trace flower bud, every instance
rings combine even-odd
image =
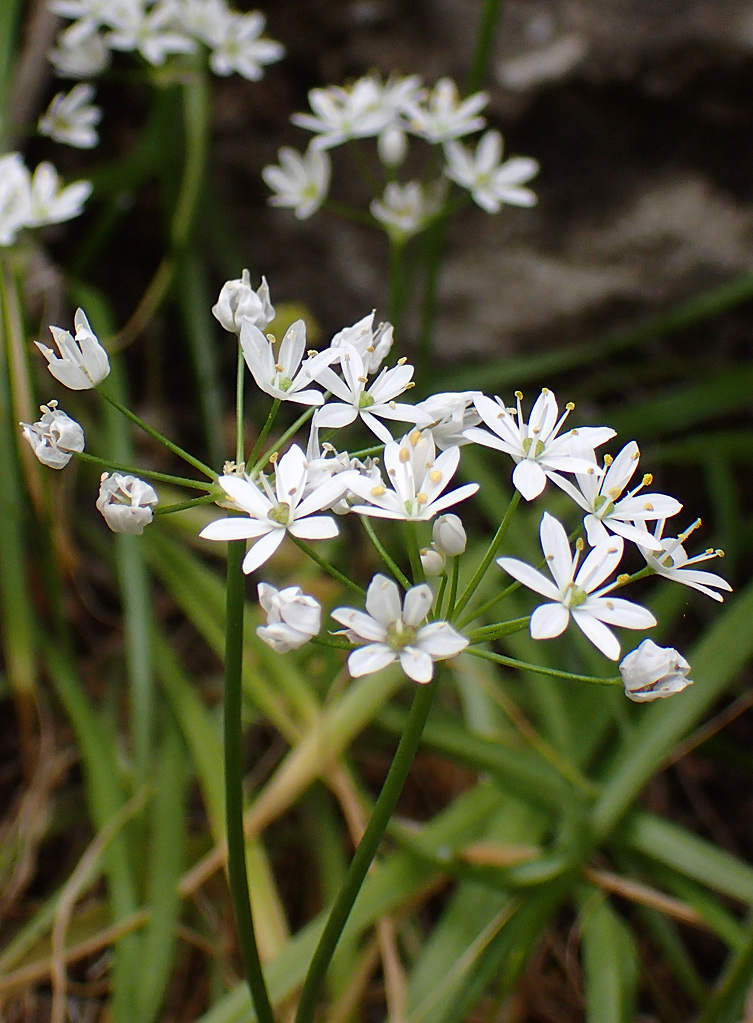
[[[438,551],[433,545],[420,550],[420,556],[421,562],[425,575],[430,578],[440,575],[445,570],[446,559],[444,554]]]
[[[320,631],[321,623],[321,607],[316,599],[302,592],[299,586],[288,587],[279,591],[268,583],[259,583],[258,590],[260,604],[267,615],[267,624],[256,629],[259,638],[278,653],[283,653],[301,647]]]
[[[408,152],[407,140],[405,131],[399,124],[387,126],[378,136],[377,147],[379,158],[383,164],[389,167],[396,167],[403,163]]]
[[[432,533],[434,546],[442,553],[447,556],[454,557],[464,553],[467,541],[466,534],[461,520],[456,514],[448,513],[441,516],[435,520]]]
[[[212,312],[225,329],[234,333],[239,333],[243,320],[248,319],[262,331],[274,319],[275,311],[271,303],[268,285],[264,276],[258,290],[254,291],[251,286],[249,271],[245,268],[242,273],[242,278],[229,281],[222,288],[217,302],[212,308]]]
[[[56,401],[50,401],[49,405],[39,407],[43,414],[41,420],[32,424],[21,423],[22,432],[40,462],[49,467],[61,470],[70,460],[74,452],[84,451],[84,435],[82,427],[58,408]]]
[[[104,473],[101,478],[99,495],[96,506],[112,531],[140,535],[144,529],[153,519],[153,506],[157,504],[159,499],[153,488],[145,482],[131,475],[111,474]]]
[[[636,702],[646,702],[672,695],[694,683],[687,677],[691,667],[678,651],[672,648],[662,648],[649,639],[645,639],[637,648],[624,657],[619,667],[627,697]]]

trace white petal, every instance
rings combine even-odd
[[[535,639],[545,639],[557,637],[566,629],[569,619],[569,610],[560,603],[547,603],[536,608],[531,617],[530,626],[531,637]]]
[[[330,516],[310,516],[294,522],[289,527],[289,532],[295,537],[306,540],[314,540],[327,539],[338,535],[339,529],[334,519]]]
[[[412,587],[407,593],[404,600],[403,620],[409,625],[418,626],[424,619],[431,608],[433,601],[433,593],[427,583]]]
[[[433,622],[417,631],[416,645],[427,652],[435,659],[444,659],[454,657],[468,646],[468,640],[458,632],[447,622]]]
[[[362,647],[352,652],[348,658],[348,669],[350,674],[353,678],[377,672],[392,663],[397,657],[397,653],[385,644],[378,643]]]
[[[624,549],[624,542],[621,536],[608,536],[594,547],[581,566],[574,580],[576,586],[589,593],[596,589],[616,570],[622,557]]]
[[[425,652],[412,645],[401,650],[399,657],[401,666],[406,675],[416,682],[423,684],[428,683],[433,678],[433,662],[431,657]]]
[[[282,529],[275,529],[259,539],[249,550],[244,559],[242,567],[245,574],[249,574],[267,561],[277,549],[283,540],[286,531]]]
[[[527,501],[531,501],[542,493],[546,484],[546,475],[538,462],[525,458],[516,467],[513,473],[512,480],[513,484],[516,488]]]
[[[553,516],[547,512],[543,515],[540,526],[540,538],[542,549],[546,559],[547,565],[561,593],[572,580],[573,570],[573,561],[567,533],[561,523]]]
[[[590,598],[583,606],[584,610],[601,620],[610,624],[632,629],[644,629],[654,627],[657,623],[653,614],[647,609],[630,601],[620,598],[606,596]]]
[[[620,653],[620,646],[619,642],[612,632],[601,622],[594,618],[583,608],[573,609],[573,617],[576,623],[592,643],[607,657],[612,660],[618,660]]]
[[[382,574],[378,574],[372,580],[367,590],[365,605],[367,610],[372,617],[385,626],[394,623],[401,617],[402,609],[398,587],[395,582]]]
[[[528,564],[517,559],[503,557],[497,559],[497,563],[503,570],[527,587],[552,600],[559,601],[561,596],[560,590],[555,586],[553,582]]]
[[[369,615],[356,609],[343,607],[332,611],[331,617],[336,621],[344,625],[355,634],[365,640],[375,642],[383,642],[386,637],[386,631],[384,626]]]
[[[218,519],[204,527],[198,535],[202,538],[215,541],[227,541],[256,538],[276,528],[269,522],[265,523],[242,516]]]

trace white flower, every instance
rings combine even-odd
[[[153,488],[142,480],[131,475],[111,474],[104,473],[101,478],[100,489],[96,506],[113,532],[117,532],[141,535],[144,529],[153,519],[153,506],[157,504],[159,499]]]
[[[493,433],[474,427],[464,431],[467,439],[509,454],[517,464],[512,477],[514,485],[526,500],[530,501],[541,494],[548,478],[558,471],[587,473],[590,468],[600,475],[602,470],[595,466],[592,458],[585,458],[572,453],[572,439],[578,437],[578,444],[590,452],[613,437],[616,431],[605,427],[588,427],[576,429],[558,437],[557,434],[574,405],[568,403],[565,413],[558,419],[558,406],[553,392],[544,387],[532,408],[527,424],[524,420],[521,406],[522,392],[516,392],[517,408],[513,410],[506,409],[499,398],[492,399],[478,394],[474,399],[474,404],[482,419]]]
[[[406,133],[408,126],[406,118],[410,104],[418,100],[423,92],[420,77],[415,75],[403,78],[391,76],[382,87],[382,104],[391,114],[391,119],[380,132],[377,139],[377,150],[380,161],[387,167],[396,167],[404,161],[408,147]]]
[[[656,625],[656,620],[650,611],[629,601],[605,595],[618,584],[614,583],[597,589],[616,569],[622,557],[624,542],[620,536],[609,537],[595,546],[578,569],[581,545],[573,559],[565,529],[557,519],[545,512],[540,527],[541,546],[554,582],[526,563],[514,558],[501,557],[496,561],[506,572],[524,585],[553,601],[535,608],[530,623],[530,634],[535,640],[557,637],[566,629],[571,616],[590,641],[609,659],[618,660],[621,645],[605,623],[632,629],[645,629]]]
[[[393,342],[393,326],[388,322],[380,322],[375,329],[373,324],[375,310],[352,325],[344,328],[334,335],[329,346],[337,352],[337,361],[339,361],[349,345],[355,348],[363,361],[363,365],[367,375],[373,375],[379,368],[391,349]]]
[[[72,26],[59,34],[56,43],[56,48],[47,52],[47,56],[59,77],[77,79],[94,77],[102,72],[110,63],[110,51],[99,33],[93,25],[87,32],[71,31],[78,26]]]
[[[320,631],[321,623],[321,607],[317,600],[311,596],[304,594],[298,585],[279,590],[267,583],[261,582],[257,586],[260,605],[267,615],[267,624],[256,628],[256,632],[260,639],[277,652],[282,653],[301,647]]]
[[[205,539],[223,541],[246,539],[256,539],[243,560],[243,570],[247,575],[266,562],[278,548],[288,531],[295,537],[305,540],[316,540],[334,537],[339,530],[333,517],[312,514],[325,508],[340,496],[347,485],[344,473],[325,480],[304,498],[308,472],[305,455],[299,445],[293,445],[277,463],[273,488],[263,474],[257,483],[232,475],[221,476],[217,482],[245,516],[224,518],[211,523],[201,531],[200,536]]]
[[[40,134],[50,137],[59,142],[83,149],[96,147],[99,140],[96,127],[102,117],[102,110],[90,103],[96,91],[90,84],[79,83],[68,93],[57,93],[47,110],[39,119],[38,128]]]
[[[281,165],[269,165],[262,169],[262,179],[275,194],[268,199],[270,205],[293,209],[297,218],[301,220],[307,219],[320,208],[326,197],[329,188],[331,169],[329,155],[310,146],[303,155],[291,147],[282,147],[278,154]]]
[[[80,425],[57,407],[57,401],[50,401],[48,405],[39,406],[43,414],[41,419],[33,424],[21,423],[22,432],[40,462],[50,468],[61,469],[70,462],[73,452],[82,452],[84,448],[84,432]]]
[[[433,544],[435,548],[446,556],[454,557],[464,554],[467,543],[467,536],[461,520],[455,513],[450,513],[440,516],[434,523],[432,533]]]
[[[466,484],[447,494],[443,492],[457,469],[460,455],[459,448],[450,448],[435,457],[435,446],[430,431],[415,430],[398,441],[391,441],[385,445],[383,458],[388,480],[392,489],[388,489],[384,484],[365,477],[354,477],[350,489],[363,500],[369,501],[369,505],[354,505],[352,510],[357,513],[392,519],[420,521],[427,521],[447,508],[473,495],[480,488],[477,483]]]
[[[276,357],[274,351],[274,343],[266,336],[248,318],[241,322],[240,343],[245,361],[257,384],[264,392],[282,401],[291,401],[308,405],[321,405],[325,399],[319,390],[303,390],[317,380],[322,368],[334,359],[335,354],[329,349],[316,353],[302,362],[306,341],[306,329],[304,320],[297,320],[287,330],[281,342]]]
[[[430,587],[424,583],[407,591],[403,606],[396,583],[382,575],[376,575],[368,587],[365,604],[368,614],[352,608],[342,607],[332,612],[332,618],[346,626],[346,634],[353,643],[366,641],[366,645],[355,650],[348,656],[348,670],[353,678],[376,672],[399,659],[402,670],[417,683],[428,683],[433,676],[433,662],[454,657],[468,645],[468,641],[446,622],[434,622],[420,627],[432,605],[433,597]]]
[[[448,78],[441,78],[425,99],[425,105],[415,100],[410,101],[406,106],[411,132],[431,143],[445,142],[474,132],[484,127],[485,119],[478,115],[488,102],[488,95],[484,92],[475,93],[464,100],[460,100],[455,82]]]
[[[74,324],[76,329],[75,340],[69,332],[55,326],[49,328],[60,354],[59,356],[37,340],[36,345],[48,361],[51,374],[66,387],[75,390],[89,389],[96,386],[106,378],[110,371],[109,359],[106,352],[91,329],[83,310],[79,308],[75,313]]]
[[[712,587],[731,592],[732,588],[726,580],[714,573],[696,570],[692,566],[704,561],[723,556],[724,552],[718,549],[708,548],[701,554],[689,558],[683,545],[688,536],[701,525],[701,519],[697,520],[676,538],[661,538],[665,522],[662,518],[656,524],[653,535],[646,533],[646,540],[650,538],[660,543],[661,552],[650,549],[648,543],[638,544],[642,554],[649,567],[654,573],[699,591],[715,600],[722,602],[724,597]]]
[[[317,150],[329,149],[351,139],[379,135],[394,119],[394,108],[392,104],[385,102],[382,84],[371,76],[360,78],[350,87],[331,86],[309,90],[309,101],[313,114],[301,113],[292,115],[291,122],[314,133],[310,146]]]
[[[619,668],[627,697],[636,702],[646,702],[670,696],[693,684],[693,680],[687,677],[690,671],[690,665],[675,648],[661,648],[650,639],[645,639],[636,649],[632,651],[621,661]]]
[[[419,553],[421,563],[424,573],[427,578],[432,578],[438,576],[445,570],[446,562],[446,556],[441,552],[437,550],[433,543],[428,547],[420,549]]]
[[[225,37],[227,26],[232,20],[234,15],[225,0],[181,0],[180,23],[184,30],[199,39],[209,47],[219,45]]]
[[[243,269],[241,279],[228,281],[223,285],[217,302],[212,308],[212,313],[225,329],[230,332],[239,333],[244,319],[248,319],[257,327],[264,330],[275,316],[275,310],[271,303],[269,289],[266,278],[262,275],[260,287],[255,292],[251,286],[249,270]]]
[[[427,423],[427,416],[415,406],[403,403],[397,403],[394,399],[410,387],[414,368],[401,359],[393,369],[383,369],[368,388],[368,376],[364,361],[355,346],[344,344],[340,357],[343,380],[330,368],[326,367],[317,372],[317,381],[341,401],[327,403],[315,414],[318,427],[341,428],[354,422],[359,416],[367,427],[384,443],[392,440],[392,436],[380,419],[423,424]]]
[[[620,497],[637,469],[640,453],[636,441],[630,441],[613,460],[605,456],[606,472],[599,478],[593,469],[574,474],[578,487],[563,477],[554,474],[550,477],[587,513],[584,520],[588,541],[592,546],[607,537],[609,531],[620,535],[626,539],[657,551],[661,550],[660,542],[647,534],[644,523],[673,516],[681,510],[682,504],[671,496],[653,493],[636,495],[653,480],[650,474],[644,475],[641,483],[620,500]],[[633,522],[642,523],[638,528]]]
[[[497,213],[503,203],[524,207],[533,206],[537,200],[535,193],[523,186],[538,173],[539,164],[531,158],[515,157],[502,162],[502,137],[498,131],[487,131],[481,139],[473,153],[461,143],[453,141],[445,143],[445,155],[447,162],[444,174],[469,191],[474,201],[488,213]]]
[[[437,189],[431,190],[425,188],[420,182],[412,181],[402,184],[393,181],[387,184],[382,198],[373,200],[370,205],[370,211],[373,217],[386,228],[389,235],[397,240],[405,241],[423,230],[439,210],[441,203],[441,196]]]
[[[31,177],[19,152],[0,156],[0,247],[13,244],[19,231],[28,224],[31,213]]]
[[[223,27],[224,31],[217,42],[213,43],[213,50],[210,57],[210,67],[215,74],[225,77],[236,72],[249,81],[259,81],[263,76],[263,67],[279,60],[284,56],[285,50],[281,43],[268,38],[260,38],[266,23],[264,15],[258,11],[244,14],[233,14],[226,21]]]
[[[466,391],[464,392],[445,392],[432,395],[418,404],[419,408],[432,418],[430,426],[435,443],[440,450],[455,446],[461,446],[471,442],[464,432],[482,421],[473,404],[474,398],[482,392],[476,391]]]
[[[52,163],[44,162],[38,165],[34,172],[31,183],[31,209],[27,222],[27,226],[34,227],[63,222],[80,215],[84,203],[92,191],[92,184],[88,181],[77,181],[66,187],[61,187],[58,174]]]
[[[162,65],[170,54],[189,53],[195,49],[195,42],[187,34],[174,28],[179,22],[180,10],[177,0],[159,0],[148,11],[139,3],[127,3],[108,13],[106,20],[113,30],[106,35],[106,42],[112,49],[129,52],[138,51],[147,62],[155,66]]]

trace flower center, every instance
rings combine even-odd
[[[394,651],[399,652],[414,642],[417,631],[415,627],[405,624],[401,618],[390,625],[387,631],[386,644]]]
[[[543,452],[545,448],[544,442],[537,438],[529,437],[522,440],[522,447],[526,458],[537,459]]]
[[[594,498],[593,509],[594,513],[600,518],[608,516],[614,510],[615,504],[607,496],[600,494]]]
[[[282,526],[288,526],[290,519],[290,505],[285,502],[281,502],[271,508],[267,515],[270,520]]]
[[[588,593],[573,583],[569,583],[568,590],[564,602],[565,606],[571,609],[581,606],[588,599]]]
[[[374,398],[367,391],[362,391],[359,397],[358,404],[359,409],[363,409],[368,408],[374,404]]]

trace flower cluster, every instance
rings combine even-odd
[[[531,158],[516,157],[504,160],[502,136],[495,130],[486,131],[473,150],[460,140],[484,129],[487,123],[481,113],[488,101],[487,93],[479,92],[461,100],[455,82],[443,77],[429,90],[417,75],[383,79],[370,74],[349,85],[312,89],[309,94],[310,111],[293,115],[291,122],[313,134],[305,153],[286,147],[279,151],[280,164],[266,167],[262,176],[273,193],[270,204],[292,209],[300,220],[310,217],[326,200],[331,180],[330,150],[353,140],[375,138],[378,159],[386,178],[383,194],[372,197],[369,208],[372,217],[396,242],[403,242],[424,229],[441,209],[450,179],[467,191],[480,208],[495,214],[503,204],[530,206],[536,202],[535,194],[526,185],[538,173],[538,164]],[[409,136],[442,148],[443,166],[440,178],[398,182],[394,171],[406,160]]]
[[[682,510],[676,498],[652,490],[650,473],[631,487],[641,459],[637,443],[629,440],[614,457],[595,453],[616,436],[609,426],[571,425],[572,403],[561,414],[554,392],[544,387],[526,415],[522,393],[516,392],[514,406],[479,391],[442,392],[411,404],[413,368],[403,357],[390,366],[394,335],[391,324],[376,322],[374,311],[336,334],[322,350],[308,350],[304,320],[291,324],[281,341],[263,332],[275,315],[266,279],[254,290],[248,271],[224,285],[212,312],[237,341],[247,368],[260,391],[273,399],[271,418],[289,403],[304,409],[299,422],[310,421],[307,444],[273,445],[272,454],[249,466],[230,464],[207,488],[227,513],[200,530],[203,540],[249,542],[241,567],[249,575],[268,563],[287,538],[325,567],[329,562],[308,545],[337,538],[345,515],[358,519],[393,577],[376,573],[365,591],[365,609],[336,607],[330,616],[345,629],[336,641],[321,636],[322,607],[296,585],[278,590],[268,582],[259,583],[259,601],[267,622],[256,631],[278,653],[296,649],[313,639],[352,646],[347,665],[354,678],[398,662],[407,676],[422,684],[433,678],[434,665],[522,626],[520,619],[467,628],[479,613],[464,610],[504,539],[507,515],[466,592],[458,599],[459,563],[467,544],[465,526],[454,509],[480,491],[476,481],[452,487],[464,447],[475,443],[511,459],[511,514],[520,498],[530,503],[540,498],[551,484],[570,499],[579,519],[574,550],[564,523],[545,510],[538,528],[546,572],[506,553],[495,562],[511,579],[546,598],[524,621],[536,641],[558,637],[573,622],[607,659],[618,661],[622,646],[614,629],[645,630],[658,624],[651,610],[615,594],[635,578],[658,574],[719,600],[729,585],[722,577],[694,566],[723,552],[711,549],[692,558],[683,547],[698,522],[674,538],[663,537],[666,522]],[[55,379],[71,389],[92,389],[109,373],[109,363],[82,310],[76,311],[75,334],[51,327],[59,355],[37,341]],[[629,697],[644,702],[669,695],[687,686],[689,668],[681,655],[646,641],[623,660],[620,671]],[[139,534],[152,519],[156,490],[133,475],[104,474],[97,505],[112,530]],[[83,446],[83,431],[51,401],[39,423],[22,425],[24,435],[42,462],[59,469]],[[412,580],[380,541],[371,520],[402,522]],[[335,432],[361,427],[373,437],[372,446],[353,455],[331,443]],[[629,546],[645,564],[631,575],[620,570]],[[431,525],[431,543],[420,547],[420,533]],[[330,567],[336,578],[360,589],[351,578]]]
[[[209,52],[209,67],[216,75],[225,76],[237,73],[248,80],[257,81],[263,76],[263,68],[283,57],[284,49],[280,43],[263,36],[266,18],[259,12],[239,13],[222,0],[48,0],[48,9],[72,22],[58,36],[55,47],[48,55],[59,76],[84,79],[98,75],[109,66],[111,51],[137,52],[149,65],[158,66],[174,55],[193,53],[202,46]]]
[[[9,246],[15,243],[20,232],[25,228],[34,228],[64,222],[81,214],[85,202],[91,192],[93,186],[87,181],[80,181],[61,187],[59,176],[53,165],[48,162],[40,163],[31,175],[20,153],[10,153],[0,156],[0,247]]]

